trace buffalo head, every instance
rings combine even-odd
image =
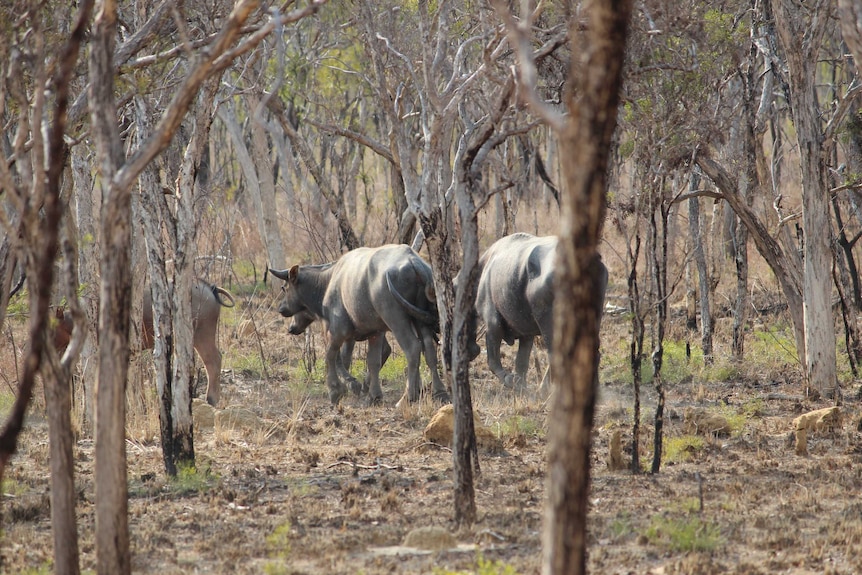
[[[278,307],[278,312],[285,317],[292,317],[301,312],[308,311],[308,307],[304,303],[298,286],[299,282],[299,266],[296,265],[291,268],[286,270],[275,270],[270,268],[270,273],[285,282],[281,289],[283,295],[281,303]],[[296,333],[301,333],[311,323],[310,321]]]

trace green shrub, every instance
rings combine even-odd
[[[543,435],[543,428],[541,424],[535,420],[521,415],[513,415],[495,424],[496,435],[502,439],[523,436],[537,437]]]
[[[501,561],[493,561],[485,559],[480,553],[477,558],[475,569],[470,571],[453,571],[436,567],[432,571],[432,575],[519,575],[514,567]]]
[[[271,534],[266,537],[266,542],[268,553],[275,560],[266,562],[264,566],[264,573],[267,575],[282,575],[290,572],[286,565],[291,552],[291,542],[290,537],[291,523],[288,521],[275,528]]]
[[[679,463],[691,459],[692,455],[704,449],[706,444],[703,437],[692,435],[685,435],[673,437],[665,437],[663,441],[663,460],[668,463]]]
[[[178,469],[177,476],[171,479],[169,484],[171,491],[179,495],[183,495],[193,493],[203,493],[218,485],[220,479],[217,474],[213,473],[209,465],[207,463],[199,468],[195,466],[182,466]]]
[[[643,535],[652,543],[675,552],[688,552],[692,551],[711,552],[717,549],[723,542],[719,527],[697,515],[688,515],[681,517],[676,517],[661,515],[655,515]]]

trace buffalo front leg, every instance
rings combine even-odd
[[[384,334],[381,333],[368,338],[367,367],[368,401],[369,405],[379,404],[382,400],[383,394],[380,384],[379,377],[383,359],[383,348],[386,343]]]
[[[339,369],[344,370],[340,360],[339,354],[341,342],[331,338],[326,353],[326,381],[332,405],[336,406],[347,393],[347,389],[344,383],[340,379],[338,373]]]
[[[364,391],[363,386],[357,379],[353,377],[349,370],[352,362],[352,354],[355,341],[348,339],[342,346],[336,359],[337,372],[340,380],[346,381],[353,393],[358,396],[362,395]]]

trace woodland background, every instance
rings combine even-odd
[[[572,3],[370,2],[263,4],[259,2],[80,2],[75,10],[49,2],[6,2],[0,11],[3,212],[4,238],[0,251],[0,317],[7,325],[9,414],[0,445],[6,467],[41,365],[45,398],[36,402],[51,427],[50,464],[61,466],[104,426],[116,440],[102,447],[123,461],[101,472],[113,489],[89,500],[121,526],[127,516],[125,420],[157,422],[167,472],[173,459],[196,461],[190,411],[170,410],[152,389],[175,391],[167,405],[186,405],[194,384],[187,293],[194,275],[223,286],[243,298],[243,307],[226,319],[222,342],[243,341],[224,367],[244,374],[235,384],[289,380],[288,366],[315,364],[315,332],[280,365],[278,357],[292,344],[270,339],[278,287],[264,281],[265,268],[333,260],[349,248],[426,238],[422,254],[433,264],[443,316],[443,348],[457,367],[456,334],[466,301],[452,286],[453,277],[467,278],[481,249],[514,230],[549,235],[568,229],[566,168],[581,161],[563,137],[569,112],[584,103],[590,62],[579,60],[594,7]],[[608,317],[602,339],[602,382],[625,385],[627,446],[631,472],[662,467],[663,408],[676,383],[715,383],[715,391],[688,390],[699,401],[743,383],[777,382],[798,409],[854,401],[862,342],[857,318],[862,298],[857,266],[861,161],[858,7],[854,2],[640,2],[631,11],[616,126],[609,150],[606,204],[569,206],[595,239],[611,274]],[[147,279],[154,284],[157,316],[177,343],[173,353],[135,354],[142,294]],[[57,354],[48,338],[50,309],[63,305],[76,317],[77,335],[66,354]],[[55,541],[54,569],[78,572],[77,548],[62,557]],[[764,340],[787,360],[763,367]],[[702,366],[681,378],[669,370],[689,361]],[[26,274],[27,290],[10,302],[11,287]],[[482,376],[479,357],[470,376],[481,391]],[[117,565],[130,568],[120,542],[115,550]],[[100,475],[98,440],[94,467],[77,473]],[[75,497],[65,519],[74,523]],[[532,416],[548,415],[539,401]],[[50,513],[63,513],[52,498]]]

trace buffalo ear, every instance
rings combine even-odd
[[[298,279],[299,265],[295,265],[290,268],[290,269],[288,273],[288,281],[292,283],[296,283],[297,279]]]

